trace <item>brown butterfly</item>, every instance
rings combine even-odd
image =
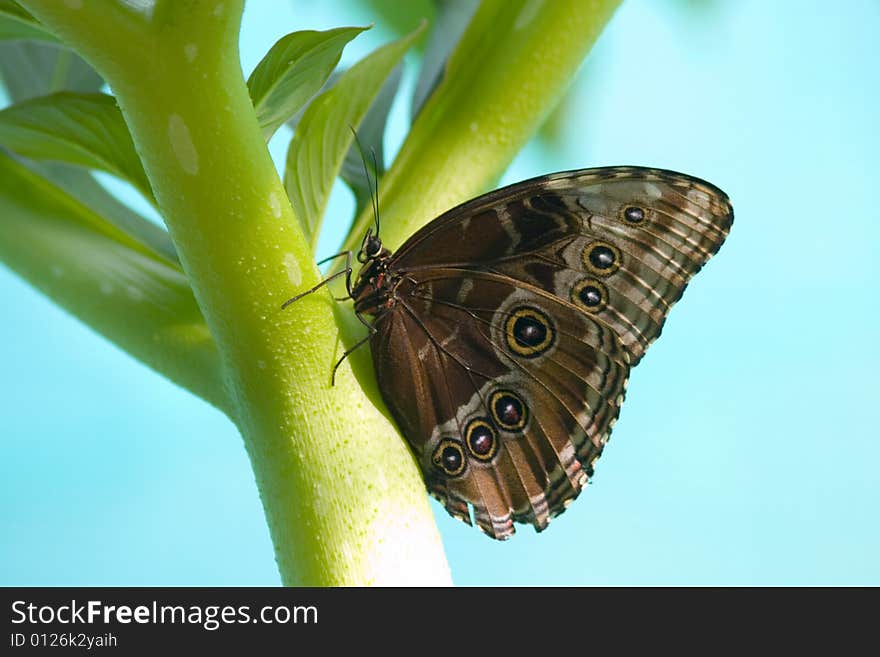
[[[672,171],[635,167],[609,167],[557,173],[518,183],[473,199],[441,215],[414,234],[392,255],[369,230],[357,257],[363,266],[353,286],[350,266],[343,271],[357,316],[370,328],[369,340],[380,392],[420,465],[428,488],[452,515],[471,525],[470,505],[477,525],[492,538],[505,539],[514,534],[514,522],[530,523],[540,532],[577,497],[589,479],[620,411],[629,374],[661,330],[669,309],[680,298],[689,280],[721,246],[733,222],[733,210],[725,193],[707,182]]]

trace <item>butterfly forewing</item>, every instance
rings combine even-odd
[[[721,246],[733,220],[727,196],[708,183],[677,173],[629,166],[554,174],[495,191],[449,211],[420,230],[387,260],[386,305],[377,316],[371,347],[381,392],[421,465],[428,486],[453,515],[470,523],[469,505],[477,524],[495,539],[511,536],[514,522],[530,522],[540,531],[575,498],[584,486],[617,418],[629,372],[660,332],[670,307],[681,295],[689,280]]]
[[[726,195],[711,184],[686,175],[662,170],[633,167],[612,167],[553,174],[498,190],[451,210],[415,234],[395,255],[395,267],[402,270],[449,266],[501,272],[517,280],[535,284],[563,298],[572,300],[573,284],[591,279],[600,297],[607,288],[608,298],[587,309],[615,329],[635,364],[658,335],[671,305],[680,298],[689,280],[721,246],[733,222],[733,212]],[[453,248],[439,248],[448,242]]]

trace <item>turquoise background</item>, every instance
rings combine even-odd
[[[659,340],[633,374],[622,416],[588,491],[542,535],[524,526],[513,540],[501,545],[450,519],[432,500],[456,584],[880,584],[880,436],[877,427],[879,213],[877,209],[880,82],[880,2],[808,2],[627,0],[602,36],[571,92],[556,143],[537,139],[523,151],[502,182],[565,169],[616,164],[652,165],[692,173],[721,186],[733,200],[737,218],[728,242],[690,287]],[[0,266],[0,435],[0,585],[273,585],[279,583],[263,514],[241,439],[224,416],[115,349]],[[377,27],[351,44],[342,63],[350,63],[394,35],[360,3],[249,1],[241,41],[243,66],[248,73],[277,38],[292,30],[377,22]],[[346,229],[352,201],[340,186],[332,202],[321,253],[330,253]],[[408,125],[406,102],[397,103],[386,144],[393,153]],[[272,153],[281,162],[290,133],[273,140]],[[411,91],[416,61],[411,60],[404,97]]]

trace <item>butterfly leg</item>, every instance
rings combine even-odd
[[[370,331],[370,335],[375,334],[377,330],[374,327],[363,315],[363,313],[355,309],[355,314],[358,320]]]
[[[352,347],[344,352],[342,356],[333,368],[331,379],[331,385],[335,385],[335,375],[338,368],[342,363],[350,354],[363,345],[376,333],[377,329],[364,317],[362,313],[356,310],[355,315],[362,324],[369,329],[369,334],[360,340]]]
[[[348,250],[328,257],[315,264],[319,265],[344,255],[346,256],[346,267],[338,272],[324,279],[319,283],[308,290],[293,297],[284,302],[281,307],[283,309],[300,299],[308,295],[313,293],[330,282],[342,276],[345,276],[347,296],[342,298],[333,297],[336,301],[343,301],[352,298],[352,284],[351,280],[352,268],[351,263],[352,251]]]
[[[352,348],[346,350],[334,366],[331,377],[331,386],[335,386],[335,377],[337,370],[344,360],[354,351],[368,342],[372,334],[372,333],[359,340]],[[372,326],[368,325],[372,332],[376,332]],[[362,322],[366,322],[362,318],[358,315]]]
[[[353,298],[353,292],[351,276],[353,272],[352,263],[352,250],[347,250],[324,259],[316,264],[320,264],[341,256],[346,255],[346,266],[342,271],[346,272],[345,284],[347,296],[345,297],[334,297],[334,300],[339,301],[345,301]]]

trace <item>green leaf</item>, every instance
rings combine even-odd
[[[437,15],[433,23],[423,57],[421,69],[414,93],[411,116],[414,122],[424,104],[441,80],[450,54],[456,45],[479,5],[479,0],[435,0]]]
[[[179,260],[176,249],[167,230],[146,218],[118,200],[97,181],[91,172],[75,166],[54,162],[46,162],[24,161],[25,166],[65,191],[107,222],[114,226],[133,239],[152,254],[179,268]]]
[[[403,71],[402,64],[398,64],[383,84],[380,90],[357,129],[358,137],[367,155],[366,167],[372,180],[368,181],[360,149],[353,142],[347,152],[340,173],[341,177],[355,195],[356,203],[356,215],[370,202],[370,186],[385,171],[383,139],[387,122],[391,107],[399,89]],[[336,68],[322,87],[321,93],[334,86],[344,72]],[[291,129],[295,131],[309,103],[286,122]],[[376,153],[376,167],[372,162],[369,154],[371,150]]]
[[[405,35],[419,27],[424,20],[433,23],[435,14],[435,0],[408,0],[404,2],[400,0],[360,0],[368,15],[380,17],[382,26],[389,29],[396,35]],[[420,49],[421,43],[415,44],[416,49]]]
[[[371,185],[385,172],[383,140],[386,125],[392,104],[399,88],[402,77],[403,67],[399,64],[390,74],[358,127],[358,138],[365,151],[367,169],[370,173],[371,181],[365,172],[361,151],[354,144],[350,147],[344,159],[340,175],[355,195],[357,215],[370,200]],[[370,158],[370,152],[375,154],[375,163]]]
[[[0,0],[0,40],[36,39],[52,42],[57,42],[56,38],[50,33],[28,12],[17,3],[11,0]]]
[[[153,198],[150,186],[126,125],[113,97],[102,94],[84,94],[63,92],[18,103],[0,111],[0,145],[28,158],[64,162],[111,173],[131,183],[152,202]]]
[[[312,100],[319,96],[334,86],[346,69],[336,68],[330,75],[319,90],[297,112],[286,121],[286,124],[294,133],[305,112],[308,108]]]
[[[300,31],[289,34],[277,41],[253,71],[247,82],[249,90],[264,136],[268,141],[277,129],[281,125],[297,112],[322,86],[338,63],[345,45],[359,34],[369,28],[347,27],[323,31]]]
[[[93,178],[91,173],[80,168],[69,165],[52,162],[38,162],[0,152],[0,161],[11,160],[13,164],[6,165],[24,167],[34,176],[30,179],[35,181],[39,179],[49,185],[68,194],[72,201],[77,201],[91,211],[82,215],[91,219],[87,226],[83,226],[130,249],[136,250],[155,259],[160,256],[164,265],[172,264],[180,271],[179,262],[167,232],[128,208],[115,199]],[[160,245],[161,238],[149,234],[145,240],[138,233],[140,229],[131,229],[131,223],[137,219],[164,234],[172,250],[169,254],[165,245]],[[141,232],[146,235],[147,229]]]
[[[5,81],[11,100],[18,102],[64,90],[96,93],[105,83],[90,65],[70,50],[59,45],[19,41],[12,43],[0,43],[0,76]],[[57,185],[152,252],[171,264],[178,265],[177,254],[169,235],[166,231],[118,201],[99,184],[89,172],[73,166],[52,162],[29,161],[22,161],[28,168]],[[0,0],[0,15],[12,4],[7,0]]]
[[[305,233],[313,248],[316,244],[320,226],[333,182],[354,139],[349,126],[357,127],[380,92],[382,86],[422,30],[425,24],[404,38],[381,47],[356,64],[342,75],[337,83],[312,101],[298,125],[288,151],[285,173],[285,186],[292,205]]]
[[[39,174],[0,151],[0,262],[100,334],[160,373],[221,408],[229,408],[219,368],[219,355],[195,300],[187,278],[180,270],[157,258]]]
[[[62,45],[24,41],[0,43],[0,74],[11,100],[17,102],[61,91],[98,92],[105,82],[93,68],[80,57]]]

